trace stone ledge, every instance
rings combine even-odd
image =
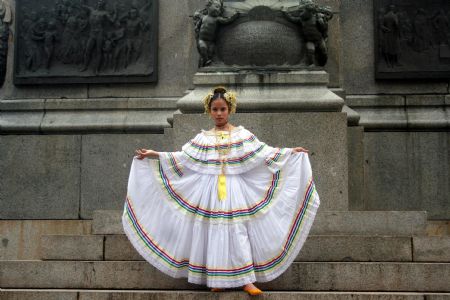
[[[198,86],[205,85],[209,87],[216,85],[225,85],[229,86],[236,85],[250,85],[293,84],[301,84],[324,85],[328,84],[329,80],[329,75],[324,71],[290,71],[280,72],[276,71],[272,72],[268,71],[260,71],[260,72],[252,70],[253,71],[223,72],[204,73],[200,72],[196,73],[193,79],[194,85]]]
[[[110,98],[104,99],[66,99],[0,100],[0,133],[17,134],[22,134],[26,133],[35,134],[82,133],[136,133],[140,132],[153,133],[161,133],[170,125],[167,120],[176,109],[176,98],[122,98],[118,99]]]
[[[346,97],[346,104],[356,111],[361,116],[360,125],[364,126],[366,130],[444,130],[450,128],[450,106],[447,95],[408,95],[404,96],[398,95],[351,95]]]

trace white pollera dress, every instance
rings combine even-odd
[[[289,148],[273,148],[260,141],[249,131],[240,126],[217,139],[217,132],[203,131],[185,145],[180,152],[160,152],[158,160],[134,158],[129,177],[127,197],[122,218],[124,230],[132,244],[145,259],[161,271],[173,277],[187,277],[190,283],[205,284],[210,287],[236,287],[257,281],[262,282],[273,280],[285,271],[294,260],[303,245],[315,217],[320,201],[314,185],[309,159],[306,153],[295,153]],[[226,199],[218,199],[218,178],[224,173],[226,180]],[[228,150],[225,164],[219,150]]]

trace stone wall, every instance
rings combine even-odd
[[[111,200],[110,195],[123,193],[123,187],[117,188],[117,180],[124,180],[132,148],[138,145],[139,134],[160,133],[169,125],[165,119],[175,110],[174,102],[193,86],[193,76],[197,70],[197,53],[192,22],[189,17],[195,10],[204,7],[204,0],[159,0],[159,79],[157,84],[92,84],[48,86],[14,86],[12,82],[15,29],[12,23],[6,82],[0,91],[0,168],[0,219],[29,219],[52,218],[58,219],[89,218],[91,209],[118,206],[118,199]],[[450,103],[449,80],[419,81],[374,81],[373,0],[323,0],[318,2],[331,6],[335,16],[331,22],[328,42],[330,58],[326,68],[330,75],[329,87],[345,89],[347,104],[361,115],[361,124],[365,129],[364,149],[364,171],[350,177],[350,208],[374,210],[427,210],[431,218],[450,219],[449,183],[450,171],[448,167],[450,127]],[[111,149],[106,156],[108,161],[121,161],[116,170],[97,165],[89,175],[81,170],[83,165],[101,159],[103,148]],[[106,170],[108,174],[108,181],[96,191],[91,179]],[[354,166],[362,161],[362,157],[349,160],[352,169],[363,170]],[[50,153],[55,150],[67,159],[57,161]],[[131,139],[126,150],[122,142]],[[63,187],[65,195],[55,189]],[[14,11],[15,0],[9,0]],[[126,137],[119,133],[135,133]],[[97,133],[115,133],[106,136]],[[164,146],[162,140],[155,145]],[[349,145],[354,147],[360,148],[364,145]],[[23,188],[28,182],[29,190]],[[31,182],[30,175],[37,181]],[[363,135],[355,131],[353,135]]]
[[[347,104],[361,115],[361,125],[365,127],[364,187],[362,201],[350,202],[350,209],[383,210],[426,210],[431,219],[450,219],[450,170],[448,166],[450,133],[449,80],[389,80],[379,81],[375,80],[375,61],[373,13],[373,0],[341,0],[341,22],[343,53],[343,61],[342,65],[344,77],[343,86],[347,95],[346,100]]]

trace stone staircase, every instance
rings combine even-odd
[[[290,268],[281,276],[272,282],[258,284],[266,292],[263,298],[272,299],[429,299],[433,300],[450,299],[450,236],[426,236],[427,222],[425,212],[404,212],[324,211],[319,213],[304,247]],[[188,284],[185,279],[173,279],[156,270],[137,254],[123,233],[121,223],[121,211],[94,211],[91,234],[67,235],[42,235],[41,240],[41,260],[0,261],[1,300],[56,299],[60,300],[115,299],[241,299],[249,297],[242,292],[232,291],[218,294],[209,292],[202,286]]]

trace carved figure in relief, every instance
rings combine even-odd
[[[9,34],[9,25],[11,21],[11,11],[9,6],[4,0],[0,0],[0,87],[3,85],[6,73],[7,59],[8,44]]]
[[[230,24],[239,17],[239,13],[237,12],[230,17],[225,17],[224,14],[223,1],[219,0],[209,0],[204,10],[198,11],[193,15],[194,20],[197,46],[200,56],[199,67],[203,67],[211,64],[217,47],[215,46],[217,30],[220,25]]]
[[[90,29],[89,36],[85,51],[83,68],[79,71],[87,71],[93,53],[95,49],[96,62],[94,68],[94,72],[97,73],[99,72],[101,65],[102,53],[102,49],[105,36],[105,22],[115,23],[116,17],[115,12],[111,14],[105,9],[105,4],[104,0],[99,0],[97,4],[97,8],[95,9],[85,5],[81,6],[89,12],[89,23]]]
[[[437,41],[436,41],[438,45],[447,44],[448,44],[449,26],[449,20],[445,13],[443,9],[440,9],[438,13],[434,19],[433,20],[433,26],[435,30],[436,34]]]
[[[399,64],[398,58],[399,54],[399,38],[400,34],[399,19],[395,10],[395,6],[390,4],[389,9],[383,17],[381,25],[381,29],[383,33],[383,38],[382,40],[384,53],[383,54],[386,64],[390,67],[398,66]]]
[[[47,24],[46,29],[44,32],[44,61],[45,67],[48,71],[50,69],[51,59],[52,61],[55,45],[55,44],[57,37],[57,32],[56,21],[54,20],[50,20]]]
[[[126,67],[131,63],[137,61],[141,55],[142,51],[142,45],[141,32],[146,31],[150,28],[150,24],[148,22],[144,22],[141,17],[143,11],[144,11],[151,7],[152,2],[150,2],[140,9],[139,11],[136,7],[132,7],[126,15],[122,17],[120,21],[124,23],[126,44],[125,53],[126,60],[125,67]]]
[[[326,63],[328,58],[328,51],[326,43],[328,36],[328,22],[332,19],[333,15],[330,8],[325,6],[320,6],[316,4],[311,0],[300,0],[299,5],[296,11],[292,12],[283,11],[286,18],[292,22],[300,25],[300,31],[306,44],[306,54],[303,63],[310,66],[318,65],[323,67]]]

